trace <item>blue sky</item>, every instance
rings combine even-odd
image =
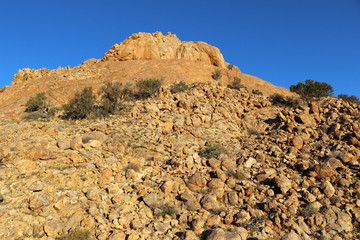
[[[175,33],[183,41],[204,41],[219,48],[227,61],[239,67],[241,71],[261,78],[276,85],[286,87],[310,79],[331,84],[337,94],[343,93],[360,97],[360,0],[226,0],[222,1],[208,0],[175,0],[171,1],[153,0],[126,1],[104,0],[100,1],[64,0],[14,0],[0,2],[0,86],[9,85],[13,79],[13,75],[21,68],[43,68],[54,69],[60,66],[75,66],[90,58],[101,58],[111,46],[124,40],[133,33],[158,31]]]

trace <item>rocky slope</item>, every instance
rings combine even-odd
[[[223,73],[219,82],[225,86],[235,77],[241,78],[242,82],[249,90],[258,89],[266,95],[277,93],[284,95],[292,95],[288,89],[277,87],[261,79],[242,73],[236,66],[229,70],[228,66],[218,48],[209,45],[203,42],[187,42],[179,40],[176,35],[169,33],[165,35],[158,32],[152,34],[148,33],[139,33],[131,36],[120,44],[116,44],[106,53],[102,59],[89,59],[82,64],[73,68],[67,67],[54,70],[42,69],[21,69],[15,76],[11,85],[0,89],[0,118],[19,118],[25,109],[24,105],[31,95],[41,92],[45,92],[53,106],[59,106],[65,103],[74,96],[75,92],[79,91],[85,87],[92,86],[95,90],[104,82],[116,80],[124,83],[128,82],[133,83],[140,79],[155,77],[163,79],[165,86],[180,81],[184,81],[188,83],[199,82],[210,82],[215,81],[211,76],[214,71],[219,70]]]
[[[173,94],[163,89],[158,98],[129,103],[128,108],[119,115],[104,120],[71,122],[56,119],[46,122],[7,120],[1,121],[0,150],[1,155],[0,172],[0,239],[52,239],[80,229],[86,229],[96,239],[281,239],[359,239],[360,206],[359,151],[360,141],[360,106],[329,97],[320,102],[293,108],[274,105],[265,97],[227,88],[216,83],[204,84],[187,91]]]

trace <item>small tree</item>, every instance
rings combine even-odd
[[[72,119],[81,119],[88,118],[93,113],[96,100],[96,98],[93,94],[93,90],[92,87],[85,87],[80,93],[78,92],[76,93],[74,98],[69,101],[68,103],[63,105],[64,115],[65,118]]]
[[[296,85],[291,85],[290,87],[290,91],[298,93],[302,98],[308,102],[312,101],[312,100],[321,98],[322,97],[326,97],[332,95],[333,95],[333,87],[330,85],[324,82],[320,82],[309,79],[307,79],[304,83],[300,82]]]
[[[252,94],[257,95],[263,95],[263,93],[261,91],[257,89],[253,89],[252,92]]]
[[[272,103],[272,104],[277,105],[282,105],[287,106],[293,108],[298,107],[300,104],[299,100],[295,98],[287,96],[279,95],[281,94],[273,93],[269,98]]]
[[[219,81],[222,76],[222,74],[220,70],[216,70],[212,73],[212,77],[213,79]]]
[[[174,94],[174,93],[181,92],[185,91],[189,89],[189,86],[183,81],[179,81],[181,82],[176,83],[172,85],[171,84],[170,91],[170,92]]]
[[[338,97],[340,99],[342,99],[347,102],[358,103],[360,102],[358,97],[357,97],[354,95],[348,96],[350,95],[344,94],[339,94]]]
[[[141,98],[145,98],[154,97],[159,91],[162,84],[162,81],[156,78],[147,78],[149,79],[144,79],[139,81],[136,83],[136,87],[138,90],[138,96]]]
[[[31,96],[26,103],[25,107],[26,106],[27,107],[25,111],[28,112],[34,112],[46,109],[48,104],[46,102],[47,98],[45,92],[38,92],[35,97]]]
[[[242,88],[248,89],[243,85],[241,83],[241,79],[237,77],[234,77],[232,82],[228,85],[229,88],[239,90]]]
[[[100,86],[98,93],[101,95],[102,102],[102,106],[107,113],[114,114],[118,113],[121,108],[121,100],[125,97],[125,93],[122,87],[122,83],[121,83],[117,81],[112,81],[114,82],[108,82]]]

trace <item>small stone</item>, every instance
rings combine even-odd
[[[28,151],[27,156],[29,159],[34,160],[45,159],[48,154],[44,147],[40,146],[39,146],[32,148]]]
[[[295,136],[297,137],[293,138],[291,142],[294,147],[300,150],[303,148],[303,139],[299,136]]]
[[[283,195],[284,194],[285,194],[291,189],[292,185],[291,181],[285,176],[284,175],[280,175],[276,177],[275,177],[274,181],[275,181],[276,186],[279,188]]]
[[[288,233],[284,235],[281,239],[282,240],[302,240],[300,236],[293,232],[289,233]]]
[[[254,163],[256,163],[256,159],[252,157],[248,158],[244,163],[244,167],[247,168],[251,168]]]
[[[29,207],[31,210],[35,210],[48,205],[50,204],[50,200],[48,195],[42,192],[37,192],[33,194],[32,194],[29,199]]]
[[[152,207],[156,207],[158,204],[159,195],[155,193],[151,193],[146,195],[143,197],[143,200],[147,206]]]
[[[161,186],[161,190],[165,193],[168,194],[172,192],[174,188],[174,182],[172,181],[168,181],[166,182]]]
[[[69,149],[70,147],[70,142],[65,138],[59,138],[57,141],[57,146],[61,149],[66,150],[64,149]]]
[[[210,195],[206,195],[201,199],[200,203],[204,209],[209,210],[213,210],[218,208],[218,204],[216,200]]]
[[[44,225],[44,230],[47,236],[52,237],[54,237],[58,235],[62,228],[62,222],[56,219],[52,219],[54,220],[47,221]]]
[[[81,148],[83,143],[82,140],[83,139],[79,136],[78,136],[74,138],[73,138],[70,143],[70,148],[73,150],[77,150]]]
[[[86,196],[89,200],[94,201],[96,202],[101,200],[101,197],[98,190],[96,189],[92,189],[88,191],[87,190]]]
[[[326,181],[322,183],[321,188],[325,195],[329,198],[331,198],[335,193],[335,189],[330,182]]]

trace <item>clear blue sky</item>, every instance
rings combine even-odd
[[[169,0],[165,1],[155,0],[122,1],[108,0],[60,0],[14,0],[0,2],[0,86],[9,85],[18,69],[29,67],[35,69],[45,67],[52,70],[60,66],[75,66],[90,58],[100,58],[111,46],[124,40],[133,33],[158,31],[175,33],[183,41],[203,41],[220,48],[225,60],[239,67],[241,71],[259,77],[276,85],[286,87],[306,79],[310,79],[331,84],[337,94],[343,93],[360,97],[360,0],[190,0]]]

